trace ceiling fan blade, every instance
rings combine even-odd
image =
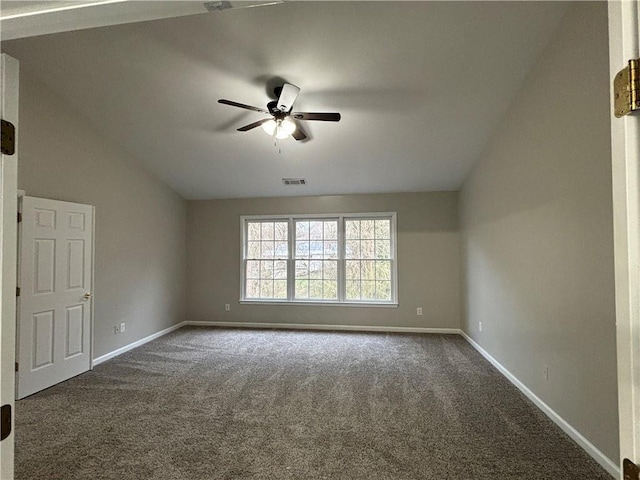
[[[260,126],[264,123],[272,119],[270,118],[266,118],[268,119],[263,119],[244,126],[237,129],[239,131],[247,131]]]
[[[269,114],[267,110],[236,102],[224,99],[219,99],[218,102],[219,103],[227,105],[245,109],[262,113]]]
[[[299,125],[296,125],[296,129],[291,135],[294,139],[298,141],[306,139],[307,137],[306,133],[301,129]]]
[[[291,111],[292,107],[300,92],[300,88],[296,86],[291,84],[285,83],[282,88],[281,92],[278,99],[277,108],[281,111],[287,113]]]
[[[327,121],[336,122],[340,121],[341,117],[341,113],[322,113],[300,112],[296,112],[291,114],[292,117],[298,120],[304,120]]]

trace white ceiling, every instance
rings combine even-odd
[[[107,138],[116,143],[187,199],[443,190],[458,189],[567,7],[562,2],[299,2],[224,11],[146,22],[96,28],[3,42],[2,49],[21,61],[21,68],[38,77],[82,115]],[[243,133],[234,130],[265,116],[216,103],[220,97],[265,108],[268,87],[276,76],[302,88],[295,111],[338,111],[343,115],[340,123],[304,122],[310,141],[280,140],[279,147],[259,128]],[[307,186],[284,187],[282,177],[305,177]]]

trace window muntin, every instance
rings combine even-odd
[[[395,305],[397,296],[396,278],[396,226],[395,213],[372,213],[364,214],[305,216],[301,215],[279,216],[242,216],[243,253],[242,288],[243,294],[241,300],[274,303],[385,304]]]

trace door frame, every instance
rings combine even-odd
[[[640,117],[637,113],[621,118],[613,117],[613,89],[611,95],[611,135],[615,269],[616,325],[618,376],[619,431],[620,445],[620,466],[624,457],[640,464],[640,222]],[[610,80],[627,65],[628,60],[638,58],[640,54],[638,26],[638,0],[609,0],[609,36]]]
[[[15,374],[14,369],[15,355],[17,246],[17,187],[18,131],[19,61],[3,53],[0,58],[0,66],[2,82],[1,103],[0,111],[3,119],[10,121],[16,128],[16,146],[14,156],[0,155],[0,255],[2,259],[0,271],[0,399],[1,405],[10,405],[12,414],[12,433],[0,443],[0,478],[10,480],[14,478],[14,416]]]

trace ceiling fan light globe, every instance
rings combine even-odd
[[[296,130],[296,124],[291,119],[287,118],[286,118],[281,121],[279,130],[285,132],[287,136],[293,134]]]
[[[273,136],[276,132],[277,125],[275,120],[272,119],[262,124],[262,128],[268,135]]]

